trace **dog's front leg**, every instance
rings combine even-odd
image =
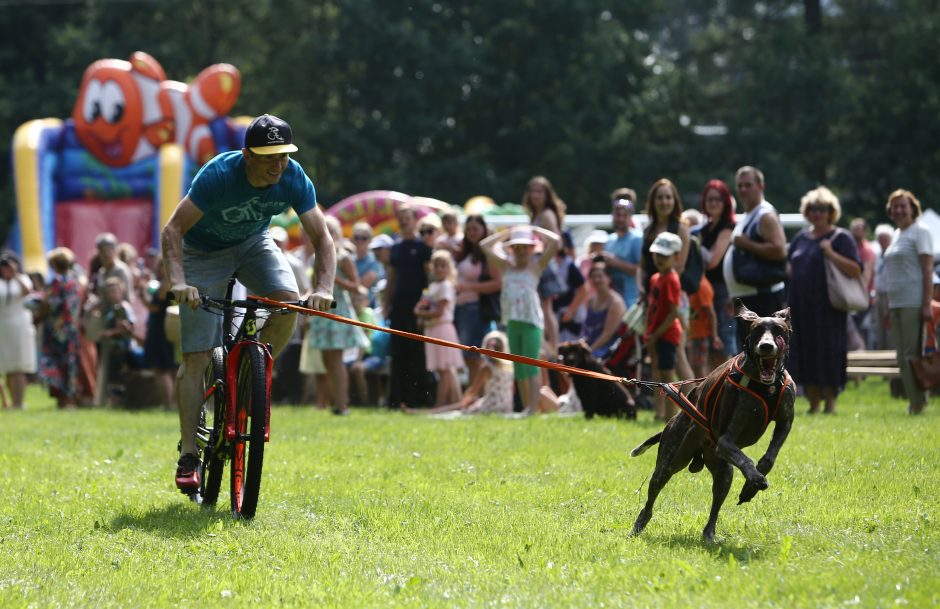
[[[775,423],[773,435],[765,453],[758,461],[757,466],[758,471],[766,476],[770,472],[774,465],[779,452],[787,438],[792,426],[792,417],[787,419],[779,420]]]
[[[764,475],[758,471],[753,461],[738,447],[734,441],[734,436],[730,434],[726,434],[719,438],[716,448],[721,457],[739,469],[744,476],[748,484],[753,484],[761,490],[766,489],[769,485]]]
[[[772,469],[780,450],[785,442],[792,427],[793,419],[793,406],[792,401],[781,408],[781,412],[775,423],[773,434],[767,450],[757,463],[757,470],[766,477]],[[761,490],[747,481],[739,494],[739,505],[749,501]]]
[[[741,471],[747,482],[756,486],[760,490],[768,488],[768,483],[764,475],[756,469],[754,462],[737,446],[737,438],[741,437],[744,430],[750,422],[749,416],[741,416],[740,411],[736,411],[724,432],[718,439],[716,447],[718,453],[722,458],[736,467]]]

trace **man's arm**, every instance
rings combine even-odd
[[[185,276],[183,268],[182,237],[204,214],[187,195],[180,202],[161,232],[161,246],[165,270],[170,287],[176,301],[181,304],[187,304],[194,309],[199,305],[199,296],[197,288],[186,284]]]
[[[765,241],[757,242],[744,235],[739,235],[734,238],[733,244],[736,248],[747,251],[767,260],[782,260],[786,258],[786,239],[782,225],[776,215],[772,213],[765,213],[760,219],[760,234]]]
[[[393,296],[394,296],[396,279],[396,271],[394,267],[390,266],[386,269],[386,285],[383,292],[382,305],[382,314],[387,320],[389,317]]]
[[[319,206],[316,206],[299,216],[300,222],[312,243],[315,254],[313,293],[307,297],[307,307],[321,311],[328,311],[331,307],[333,299],[333,287],[336,269],[336,252],[333,240],[326,226],[325,219]]]
[[[618,258],[614,253],[607,250],[604,250],[601,254],[604,258],[607,265],[614,269],[625,272],[628,275],[635,276],[637,271],[638,265],[635,263]]]

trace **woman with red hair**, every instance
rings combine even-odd
[[[723,260],[730,243],[732,232],[735,225],[734,203],[730,189],[722,180],[712,179],[705,186],[701,195],[701,210],[708,220],[702,227],[699,234],[705,261],[705,274],[714,289],[714,304],[719,334],[724,346],[723,350],[709,352],[710,365],[713,369],[737,352],[734,321],[730,303],[728,288],[723,276]]]

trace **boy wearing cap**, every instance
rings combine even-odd
[[[336,264],[334,246],[317,203],[314,186],[299,164],[287,155],[297,151],[289,124],[279,118],[266,114],[253,119],[246,132],[244,149],[219,154],[199,170],[186,196],[180,201],[160,235],[167,275],[174,297],[181,305],[180,316],[183,358],[179,370],[177,395],[181,432],[181,450],[176,475],[176,486],[184,492],[192,492],[200,486],[195,435],[202,398],[203,373],[209,363],[212,349],[222,343],[221,317],[199,309],[200,293],[222,298],[230,276],[237,272],[239,280],[254,294],[282,301],[298,300],[299,289],[290,265],[267,231],[272,217],[293,207],[316,252],[314,292],[305,296],[308,307],[323,311],[330,309]],[[270,316],[263,333],[265,341],[271,344],[276,358],[294,331],[296,314]]]
[[[679,235],[669,232],[663,232],[657,235],[650,248],[657,271],[651,278],[648,299],[647,326],[645,341],[652,360],[652,375],[654,381],[669,383],[676,381],[675,369],[677,350],[682,334],[682,328],[679,319],[680,294],[681,290],[679,277],[675,270],[677,254],[682,250],[682,241]],[[655,415],[658,420],[668,420],[676,413],[676,406],[660,392],[655,397]]]

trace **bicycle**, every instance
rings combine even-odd
[[[196,434],[196,443],[200,459],[200,484],[197,491],[189,493],[191,499],[205,506],[215,505],[219,495],[226,461],[231,461],[230,478],[230,499],[232,512],[237,517],[249,519],[255,515],[261,480],[265,444],[270,438],[270,401],[273,359],[271,345],[260,342],[257,311],[264,308],[274,314],[289,312],[275,306],[253,300],[232,300],[232,294],[236,279],[233,275],[228,284],[225,298],[217,299],[202,294],[200,308],[223,316],[223,345],[212,350],[211,359],[205,374],[205,391]],[[237,330],[232,331],[236,318],[242,318]]]

